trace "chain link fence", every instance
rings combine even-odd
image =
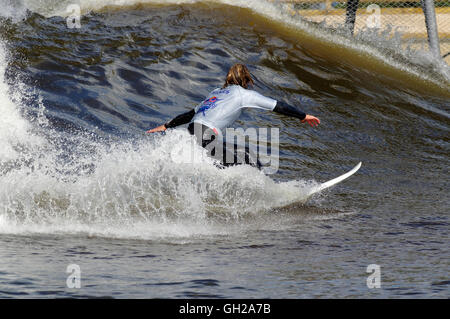
[[[279,0],[285,4],[292,15],[298,15],[311,22],[322,23],[325,27],[340,28],[347,28],[356,35],[369,29],[376,30],[385,37],[400,36],[402,46],[417,49],[429,50],[427,27],[422,0],[409,1],[399,0],[348,0],[343,1],[327,0]],[[439,41],[440,54],[450,66],[450,0],[435,0],[434,3]]]

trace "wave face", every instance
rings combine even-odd
[[[95,73],[106,75],[104,67],[108,68],[108,62],[98,69],[95,65],[88,82],[77,76],[78,89],[88,91],[78,96],[88,103],[68,102],[71,97],[76,99],[77,93],[65,96],[66,89],[74,84],[70,78],[72,61],[76,68],[81,67],[87,60],[71,61],[66,60],[62,65],[50,58],[33,62],[28,52],[25,70],[16,56],[7,57],[6,49],[1,49],[2,74],[0,88],[2,113],[6,114],[1,123],[0,202],[1,211],[0,228],[3,233],[88,233],[103,236],[142,238],[181,236],[227,232],[219,225],[236,222],[250,215],[266,212],[302,199],[308,188],[308,183],[300,181],[277,183],[254,168],[245,166],[219,170],[185,131],[174,131],[165,135],[148,137],[136,136],[139,126],[136,115],[146,113],[136,102],[125,98],[126,103],[133,106],[134,120],[129,120],[113,110],[102,109],[102,97],[97,102],[89,97],[93,94],[99,97],[97,91],[113,87],[108,82],[121,77],[136,76],[135,71],[122,68],[110,71],[121,75],[100,79]],[[35,48],[34,33],[25,41],[16,41],[16,35],[22,38],[27,27],[45,21],[40,16],[33,16],[18,25],[25,30],[15,33],[7,43],[19,51],[31,49],[39,51],[45,47],[62,57],[54,45]],[[132,92],[139,99],[153,95],[137,79]],[[159,87],[161,96],[172,95],[173,89],[167,83]],[[201,162],[189,164],[185,158],[194,152]],[[116,114],[122,123],[110,124],[107,114]],[[47,72],[53,73],[51,77],[40,77]],[[36,70],[47,64],[46,71]],[[167,106],[174,103],[162,100]],[[81,110],[86,106],[90,109],[85,112]],[[155,96],[154,102],[161,100]]]
[[[445,72],[425,67],[430,61],[424,59],[422,66],[412,65],[403,55],[393,55],[385,61],[376,48],[337,35],[333,37],[309,24],[283,15],[278,4],[256,1],[111,1],[79,1],[83,13],[81,29],[68,29],[66,25],[67,1],[34,1],[6,2],[1,31],[3,42],[0,52],[0,92],[2,117],[0,121],[0,228],[3,233],[51,232],[84,232],[107,236],[147,238],[203,234],[226,233],[242,222],[273,215],[275,210],[300,202],[313,183],[332,178],[362,160],[371,166],[361,178],[371,184],[370,174],[382,177],[393,171],[384,169],[387,162],[392,163],[398,178],[412,167],[425,167],[429,163],[445,168],[449,117],[448,91]],[[195,106],[210,90],[221,85],[226,70],[237,60],[248,64],[256,80],[256,91],[298,106],[324,120],[320,130],[310,130],[294,120],[267,113],[247,112],[235,125],[241,127],[282,127],[280,168],[278,176],[267,176],[253,168],[244,166],[220,170],[207,157],[196,163],[180,164],[192,152],[200,156],[204,150],[192,145],[192,138],[181,128],[162,136],[144,136],[143,131]],[[316,198],[316,205],[345,210],[348,206],[343,195],[340,199]],[[359,193],[343,185],[347,197],[358,198]],[[424,178],[432,180],[441,173],[438,167]],[[411,165],[399,162],[401,157],[409,157]],[[402,195],[412,196],[407,186]],[[285,219],[288,228],[292,217]]]
[[[402,44],[400,33],[395,31],[394,37],[385,35],[381,32],[373,32],[367,29],[359,33],[355,40],[337,29],[328,30],[321,25],[310,23],[297,16],[293,16],[290,9],[290,4],[274,0],[74,0],[24,0],[16,1],[4,0],[8,9],[2,15],[16,19],[22,17],[27,10],[49,17],[55,16],[66,17],[73,14],[73,5],[78,6],[81,14],[119,10],[142,6],[172,6],[177,5],[202,6],[211,6],[220,7],[219,11],[226,11],[230,7],[248,10],[259,16],[269,20],[269,24],[277,24],[287,28],[289,33],[295,33],[310,41],[321,43],[328,47],[332,46],[339,50],[349,51],[353,63],[357,62],[354,58],[361,55],[370,57],[368,62],[363,56],[364,61],[359,61],[367,68],[371,63],[379,72],[380,65],[389,69],[393,68],[404,73],[416,80],[418,78],[447,91],[450,84],[450,68],[444,61],[435,59],[432,54],[425,50],[411,48],[416,47],[413,42],[407,43],[405,50],[399,48],[405,48],[405,43]]]
[[[224,232],[214,224],[232,223],[253,215],[300,200],[312,184],[299,181],[278,183],[251,166],[240,166],[220,170],[185,130],[176,130],[165,135],[146,138],[109,138],[104,134],[96,134],[66,126],[72,133],[60,129],[62,124],[50,116],[50,123],[45,117],[41,100],[33,112],[20,112],[30,101],[30,88],[21,83],[16,83],[10,88],[2,76],[0,88],[2,117],[1,121],[0,200],[0,233],[87,233],[102,236],[141,238],[175,237]],[[191,156],[198,160],[190,163]],[[1,57],[5,59],[4,50]]]

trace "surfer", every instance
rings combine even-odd
[[[235,64],[230,69],[226,77],[223,87],[213,90],[204,101],[191,110],[178,116],[162,125],[147,131],[147,133],[162,132],[169,128],[173,128],[185,124],[189,123],[188,128],[191,135],[195,135],[198,143],[204,148],[212,142],[222,140],[222,136],[221,131],[231,125],[240,115],[243,108],[254,108],[273,111],[288,116],[298,118],[302,123],[307,122],[313,127],[317,126],[321,122],[318,118],[307,114],[283,102],[266,97],[255,91],[248,89],[249,85],[255,85],[248,68],[242,64]],[[225,142],[223,142],[223,150],[219,159],[225,166],[237,164],[238,155],[236,149],[238,148],[235,144],[232,157],[225,156],[230,151]],[[260,166],[256,160],[249,155],[249,149],[247,145],[245,148],[245,163]],[[215,147],[210,152],[210,156],[215,157]],[[234,160],[229,161],[230,157]]]

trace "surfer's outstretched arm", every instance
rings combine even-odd
[[[296,108],[289,105],[283,102],[279,101],[277,101],[277,103],[273,111],[278,113],[292,117],[296,117],[302,121],[302,123],[307,122],[313,127],[318,125],[319,123],[320,125],[320,120],[317,118],[311,115],[309,115],[301,111]]]
[[[147,131],[147,133],[161,132],[166,130],[168,128],[172,128],[181,125],[189,123],[191,121],[195,114],[195,110],[193,108],[192,110],[182,114],[169,121],[164,124],[153,129]]]
[[[243,100],[242,107],[256,108],[268,110],[271,110],[278,113],[292,117],[298,118],[303,122],[308,122],[312,127],[316,126],[320,124],[320,120],[313,116],[307,114],[294,107],[291,106],[283,102],[264,96],[257,92],[252,90],[246,90],[241,88],[240,91]]]

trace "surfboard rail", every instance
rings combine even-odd
[[[360,168],[363,162],[359,162],[356,166],[346,173],[326,182],[322,183],[315,187],[311,189],[307,196],[308,197],[323,190],[333,186],[339,183],[348,178],[357,172]]]

